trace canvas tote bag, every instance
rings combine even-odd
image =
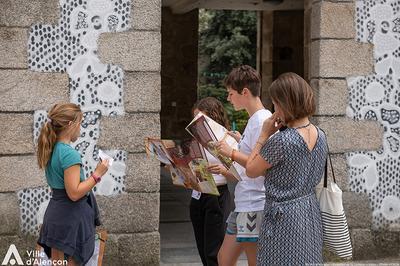
[[[325,172],[323,186],[317,187],[316,189],[317,199],[319,199],[323,230],[323,241],[326,248],[334,253],[341,258],[348,259],[352,259],[352,246],[345,214],[342,202],[342,191],[337,184],[335,177],[331,159],[328,147],[328,156],[325,167]],[[328,157],[331,166],[333,180],[328,183]]]

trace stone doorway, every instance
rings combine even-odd
[[[204,6],[188,6],[172,1],[163,1],[162,18],[161,95],[161,138],[181,138],[188,137],[183,129],[191,119],[191,107],[197,99],[198,65],[198,22],[199,14],[198,9]],[[235,7],[230,1],[214,1],[214,4],[203,8],[218,9],[258,10],[257,69],[261,72],[263,85],[262,98],[266,108],[271,109],[272,105],[269,98],[267,89],[273,79],[283,72],[292,71],[304,76],[304,37],[304,30],[303,23],[304,19],[303,0],[299,1],[277,1],[273,4],[263,1],[263,5],[256,7],[244,1],[236,1]],[[161,168],[160,191],[160,225],[159,229],[161,237],[161,265],[181,263],[187,265],[191,263],[201,263],[197,251],[189,215],[189,206],[191,191],[186,190],[172,185],[167,171]],[[241,256],[241,264],[246,265],[245,257]],[[209,4],[213,1],[203,1]],[[231,186],[233,192],[234,185]]]

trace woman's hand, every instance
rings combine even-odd
[[[229,146],[226,142],[222,140],[222,141],[217,142],[215,146],[218,152],[222,155],[230,158],[232,153],[233,148]]]
[[[101,177],[102,176],[108,171],[109,164],[109,160],[105,159],[107,160],[103,160],[99,162],[94,172],[94,175]]]
[[[264,121],[262,129],[260,136],[260,140],[262,137],[262,141],[265,141],[276,132],[283,126],[282,120],[278,117],[277,113],[274,113],[273,115]]]
[[[241,136],[240,132],[236,131],[228,131],[227,134],[232,137],[238,142],[240,141]]]
[[[220,175],[225,173],[227,170],[223,165],[219,164],[212,164],[214,165],[209,165],[208,167],[208,171],[213,174],[220,174]]]

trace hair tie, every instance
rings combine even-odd
[[[47,123],[51,124],[52,126],[52,120],[49,118],[47,118]]]

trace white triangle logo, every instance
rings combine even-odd
[[[11,244],[7,252],[1,265],[10,265],[8,264],[15,265],[17,262],[18,264],[19,265],[24,265],[17,249],[15,245],[13,244]],[[14,258],[10,258],[13,254]]]

